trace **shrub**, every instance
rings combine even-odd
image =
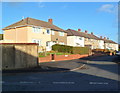
[[[73,53],[74,54],[89,54],[89,48],[87,47],[73,47],[73,51],[72,49]]]
[[[87,47],[75,47],[64,45],[63,45],[56,44],[52,46],[52,50],[59,52],[69,53],[76,54],[89,54],[89,48]]]
[[[52,46],[52,50],[59,52],[70,53],[72,52],[72,47],[70,46],[62,45],[56,44]]]

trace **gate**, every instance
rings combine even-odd
[[[53,61],[55,58],[55,54],[52,54],[51,56]]]

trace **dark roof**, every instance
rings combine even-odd
[[[117,43],[111,40],[102,38],[101,37],[99,38],[98,36],[99,39],[104,41],[106,43],[110,43],[117,44]]]
[[[67,29],[69,30],[66,30],[68,36],[78,36],[87,38],[91,39],[102,40],[93,34],[89,34],[84,32],[76,31],[71,29]]]
[[[3,34],[0,34],[0,40],[3,40]]]
[[[3,30],[13,28],[17,26],[31,25],[35,26],[39,26],[48,28],[59,31],[64,31],[64,30],[56,26],[51,23],[43,21],[40,20],[27,17],[27,18],[21,20],[15,23],[4,28],[3,29]]]
[[[105,43],[110,43],[117,44],[117,43],[111,40],[105,39],[103,39]]]

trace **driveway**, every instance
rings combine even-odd
[[[31,73],[17,73],[5,75],[3,75],[3,83],[2,81],[3,87],[3,91],[117,91],[119,88],[118,81],[118,71],[119,67],[118,64],[117,64],[111,61],[116,57],[114,56],[106,56],[102,57],[98,57],[90,59],[84,60],[86,59],[79,59],[70,61],[73,62],[80,64],[86,64],[84,68],[75,70],[73,71],[62,72],[46,73],[37,72]],[[74,63],[71,63],[71,67],[72,65]],[[65,65],[64,67],[66,67]]]

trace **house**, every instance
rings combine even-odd
[[[108,40],[110,39],[105,37],[103,38],[105,45],[105,49],[114,50],[118,51],[118,49],[119,45],[115,42],[111,40]]]
[[[77,31],[71,29],[67,29],[69,30],[66,30],[67,34],[67,45],[72,46],[77,46],[81,47],[88,46],[92,49],[104,49],[104,41],[93,34],[93,33],[92,31],[90,35],[88,32],[89,31],[81,32],[81,29],[77,29],[79,30]]]
[[[90,35],[86,29],[84,33],[85,33],[85,46],[91,46],[91,49],[104,49],[104,41],[96,36],[96,34],[95,36],[93,32],[90,33]]]
[[[4,33],[4,40],[3,42],[21,43],[38,43],[39,45],[40,52],[41,51],[46,50],[44,51],[49,51],[51,50],[51,46],[57,43],[57,44],[61,44],[66,45],[67,43],[67,33],[62,29],[58,27],[53,24],[53,20],[52,19],[48,19],[48,22],[42,21],[37,19],[33,19],[33,18],[28,17],[26,18],[21,20],[15,23],[4,28],[3,27]]]
[[[77,29],[79,30],[77,31],[70,29],[68,29],[66,30],[67,34],[67,45],[77,47],[84,47],[84,36],[80,33],[81,29]]]

